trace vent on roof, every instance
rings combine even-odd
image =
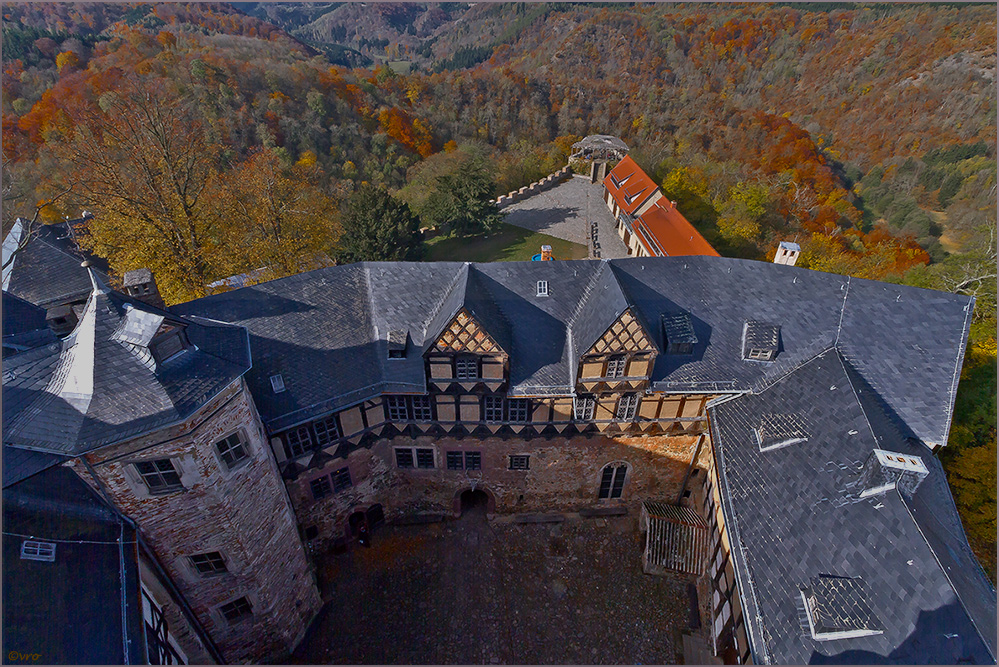
[[[698,342],[689,313],[683,312],[681,313],[668,313],[662,315],[662,326],[668,354],[692,354],[693,346]]]
[[[922,481],[928,474],[928,470],[920,457],[902,454],[879,449],[875,449],[868,458],[861,473],[860,484],[861,491],[860,496],[867,497],[878,495],[897,488],[902,492],[911,495]]]
[[[270,376],[270,382],[274,393],[280,393],[286,390],[283,378],[281,374],[278,374]]]
[[[760,451],[764,452],[782,448],[795,444],[807,441],[808,437],[804,428],[804,424],[800,417],[790,414],[764,414],[759,427],[754,429],[754,434]]]
[[[48,562],[54,562],[55,558],[56,547],[55,543],[32,540],[23,540],[21,550],[21,559]]]
[[[390,330],[388,333],[388,358],[393,359],[398,359],[405,358],[405,353],[407,345],[408,335],[408,331],[404,330]]]
[[[744,323],[743,338],[743,360],[772,361],[778,353],[780,340],[780,326],[756,320],[748,320]]]
[[[885,630],[875,615],[869,604],[866,586],[862,578],[850,578],[827,575],[811,577],[810,586],[800,586],[800,594],[804,604],[811,636],[818,641],[852,638],[882,634]]]
[[[537,281],[537,297],[545,297],[549,296],[549,288],[548,281],[542,281]]]

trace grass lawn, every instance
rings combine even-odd
[[[555,259],[586,259],[589,251],[586,246],[538,233],[512,225],[504,224],[494,233],[459,238],[449,237],[436,237],[428,240],[426,261],[457,261],[480,262],[509,261],[529,261],[533,255],[540,252],[541,245],[551,245]]]

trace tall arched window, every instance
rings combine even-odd
[[[602,470],[598,499],[613,499],[621,497],[625,480],[627,474],[628,466],[625,462],[615,462],[607,464]]]

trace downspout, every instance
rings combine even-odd
[[[699,437],[696,448],[688,465],[677,497],[674,504],[678,506],[680,505],[688,483],[689,477],[700,453],[706,436],[702,434]]]
[[[227,664],[221,652],[204,629],[187,602],[185,598],[163,568],[155,554],[146,543],[143,536],[136,523],[122,513],[112,501],[94,468],[83,455],[78,458],[87,469],[94,481],[102,497],[116,515],[133,529],[136,535],[137,541],[149,558],[161,582],[176,600],[184,616],[204,645],[208,653],[218,665]]]

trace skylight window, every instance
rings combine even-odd
[[[849,578],[826,575],[811,578],[810,585],[801,587],[800,593],[806,612],[811,637],[818,641],[853,638],[883,634],[884,628],[870,606],[866,586],[862,578]]]
[[[549,286],[548,281],[542,281],[537,281],[537,297],[545,297],[549,296]]]
[[[285,384],[283,378],[281,374],[278,374],[270,376],[270,382],[274,393],[280,393],[286,390]]]
[[[756,442],[761,452],[765,452],[783,448],[792,445],[808,441],[808,436],[804,428],[804,423],[797,415],[787,414],[765,414],[762,419],[760,425],[753,430]]]
[[[54,562],[55,558],[56,547],[55,543],[32,540],[23,540],[21,550],[21,559],[48,562]]]

